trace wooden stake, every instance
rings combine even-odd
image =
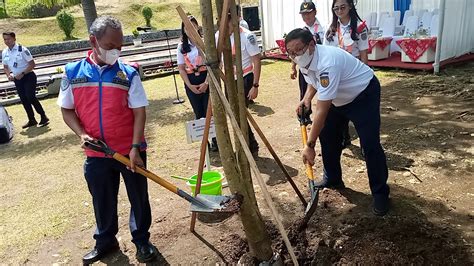
[[[247,113],[248,119],[268,149],[271,154],[289,182],[301,201],[304,207],[305,209],[307,205],[307,203],[305,199],[290,176],[288,172],[278,156],[268,140],[249,111],[247,109]]]
[[[209,134],[212,115],[212,110],[211,99],[209,99],[206,114],[204,131],[200,149],[200,155],[198,168],[198,172],[197,181],[195,189],[195,195],[192,196],[199,195],[202,182],[202,178],[203,174],[205,159]],[[197,215],[195,212],[192,212],[191,222],[190,227],[190,232],[194,232]]]

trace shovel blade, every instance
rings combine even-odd
[[[235,197],[210,195],[199,194],[195,197],[196,201],[191,201],[191,212],[216,213],[222,212],[229,213],[234,213],[239,211],[240,207],[240,203]]]
[[[309,187],[311,195],[311,199],[307,206],[305,211],[305,215],[303,224],[307,224],[316,210],[317,208],[319,196],[319,188],[315,186],[314,181],[315,180],[309,180]]]

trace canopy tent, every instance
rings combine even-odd
[[[402,12],[409,6],[413,10],[418,10],[425,9],[432,10],[438,7],[440,16],[439,23],[439,38],[437,47],[438,57],[440,61],[461,56],[465,54],[474,52],[474,15],[474,5],[471,0],[373,0],[358,0],[356,7],[360,16],[364,18],[371,12],[390,12],[396,9]],[[305,26],[298,9],[302,0],[260,0],[261,15],[263,28],[262,30],[264,50],[268,50],[277,47],[276,40],[282,38],[284,34],[295,28]],[[317,19],[324,25],[328,25],[332,16],[331,10],[332,0],[314,0],[317,8]],[[439,61],[434,65],[439,64]]]

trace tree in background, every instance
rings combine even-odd
[[[142,14],[144,17],[146,22],[146,26],[149,27],[151,27],[151,19],[153,15],[153,13],[152,9],[148,6],[144,6],[142,10]]]
[[[72,32],[74,28],[75,24],[75,22],[74,18],[70,13],[65,10],[61,10],[56,16],[56,19],[60,28],[65,34],[67,40],[72,39]]]
[[[40,3],[48,7],[52,7],[52,6],[60,4],[71,5],[81,4],[87,26],[88,31],[93,22],[97,17],[97,13],[96,8],[94,1],[95,0],[36,0]]]

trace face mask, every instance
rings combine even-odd
[[[313,55],[310,54],[309,47],[308,47],[303,55],[297,56],[294,59],[294,61],[299,67],[306,68],[309,66],[313,59]]]
[[[101,61],[102,60],[105,63],[109,65],[113,65],[118,59],[120,55],[120,51],[117,49],[113,49],[109,50],[103,49],[97,42],[97,47],[99,48],[100,54],[101,55],[97,54],[97,55]]]

